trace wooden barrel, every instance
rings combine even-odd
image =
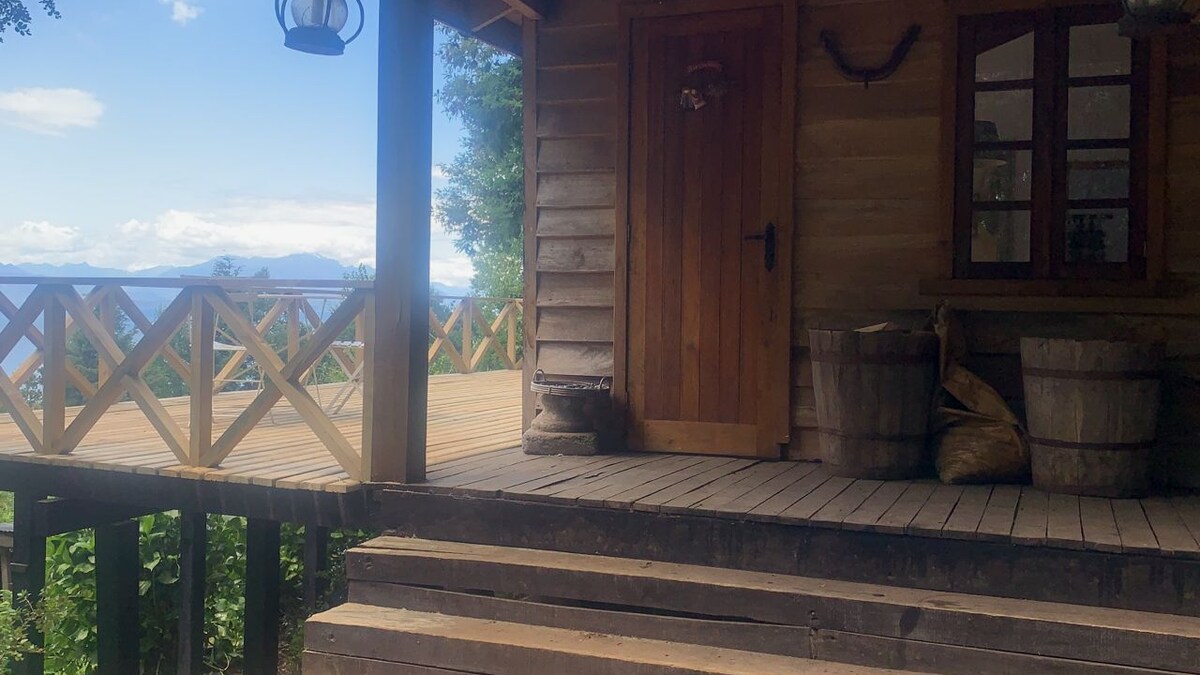
[[[938,338],[934,333],[897,331],[869,332],[810,330],[810,345],[820,442],[823,460],[835,475],[858,478],[887,479],[905,479],[920,474],[929,466],[927,448],[930,410],[938,379]]]
[[[1150,454],[1155,441],[1160,399],[1160,385],[1164,348],[1161,344],[1139,344],[1103,341],[1080,341],[1024,337],[1020,344],[1034,485],[1045,490],[1080,495],[1112,497],[1134,497],[1147,491]]]

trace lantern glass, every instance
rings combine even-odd
[[[298,27],[313,28],[322,28],[327,27],[335,33],[340,32],[346,25],[349,15],[348,6],[346,0],[294,0],[291,9],[292,17]]]

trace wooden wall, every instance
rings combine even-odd
[[[533,101],[526,117],[527,180],[529,187],[526,229],[527,251],[527,297],[534,298],[532,343],[526,347],[528,370],[542,369],[550,376],[611,376],[613,372],[614,291],[616,202],[617,68],[618,39],[616,3],[605,0],[573,0],[559,4],[553,15],[526,33],[527,100]],[[533,399],[526,400],[527,420],[532,415]]]
[[[1022,399],[1018,352],[1019,337],[1030,335],[1124,339],[1155,338],[1168,340],[1171,361],[1163,435],[1194,457],[1200,454],[1200,389],[1191,376],[1200,374],[1200,295],[1190,290],[1175,298],[1092,298],[948,295],[944,289],[922,291],[922,282],[951,276],[951,233],[946,225],[941,186],[942,37],[946,29],[943,0],[814,0],[802,4],[800,33],[799,104],[797,120],[794,363],[793,457],[817,457],[811,372],[807,364],[807,328],[851,328],[888,319],[919,327],[940,299],[960,309],[973,353],[970,366],[1019,407]],[[1166,273],[1188,289],[1200,282],[1200,63],[1200,41],[1182,35],[1170,42],[1167,179],[1169,196],[1165,265]],[[858,63],[882,63],[907,25],[921,23],[924,32],[906,62],[891,79],[865,87],[842,80],[817,41],[821,29],[835,29],[851,60]],[[1194,483],[1200,484],[1200,460],[1193,460]]]
[[[951,235],[944,216],[941,161],[944,0],[809,0],[800,3],[795,209],[793,362],[794,366],[792,457],[817,457],[811,370],[808,365],[808,328],[852,328],[889,319],[918,327],[940,299],[960,309],[973,351],[971,366],[1018,405],[1021,396],[1017,347],[1021,335],[1167,339],[1171,361],[1163,435],[1186,456],[1200,456],[1200,387],[1191,376],[1200,376],[1200,294],[1189,289],[1200,286],[1200,41],[1189,35],[1171,38],[1170,51],[1167,180],[1166,273],[1189,291],[1172,298],[1097,298],[942,295],[922,288],[922,282],[951,276]],[[612,373],[613,229],[624,221],[615,214],[618,38],[616,0],[569,0],[536,30],[536,139],[536,209],[530,209],[537,256],[532,290],[537,300],[537,366],[558,375],[606,375]],[[906,28],[921,23],[923,35],[894,77],[867,87],[843,80],[817,40],[821,29],[835,30],[853,63],[883,63]],[[1193,459],[1193,482],[1200,485],[1200,459]]]

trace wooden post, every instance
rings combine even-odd
[[[45,298],[44,320],[43,409],[43,450],[45,454],[57,454],[66,426],[67,353],[66,318],[65,308],[58,297],[58,288],[49,288]]]
[[[117,307],[116,302],[111,293],[105,293],[99,302],[99,322],[106,332],[116,340]],[[112,369],[104,358],[98,358],[97,386],[103,385],[110,377]]]
[[[317,612],[319,602],[324,595],[327,587],[327,580],[325,575],[328,569],[328,557],[329,529],[324,527],[311,524],[305,526],[304,551],[304,580],[303,584],[304,604],[308,616]]]
[[[181,530],[180,551],[180,587],[178,633],[177,675],[203,675],[205,671],[203,662],[204,648],[204,613],[206,582],[207,515],[201,511],[183,510],[180,515]]]
[[[519,304],[514,300],[507,301],[512,306],[507,317],[507,350],[509,359],[513,364],[517,364],[517,341],[518,319]]]
[[[373,390],[365,431],[363,466],[369,469],[366,481],[417,482],[424,480],[425,468],[429,330],[429,271],[431,192],[433,81],[433,35],[432,0],[379,3],[378,161],[377,167],[377,275],[373,333],[368,339],[372,342]]]
[[[36,527],[35,512],[43,496],[26,492],[17,492],[14,496],[14,526],[13,531],[14,545],[10,567],[12,579],[15,606],[20,609],[37,606],[40,602],[41,594],[45,584],[46,560],[46,541],[44,533]],[[44,675],[44,658],[41,653],[27,654],[11,671],[17,675]],[[44,635],[32,624],[27,633],[28,641],[38,649],[44,647]]]
[[[139,554],[139,525],[137,520],[127,520],[122,522],[96,527],[95,534],[97,634],[98,675],[121,675],[138,672],[140,665],[139,630],[139,573],[141,569]]]
[[[461,333],[462,341],[462,347],[461,352],[466,365],[465,373],[472,373],[475,369],[475,355],[473,341],[474,315],[474,304],[472,298],[465,298],[460,301],[462,309],[462,329]]]
[[[188,454],[188,465],[200,467],[203,459],[211,450],[213,435],[213,401],[215,370],[215,311],[202,292],[196,292],[192,298],[191,321],[191,354],[189,390],[190,394],[190,420]]]
[[[244,650],[244,675],[275,675],[278,669],[279,626],[280,620],[280,526],[278,522],[247,518],[247,533]]]
[[[288,304],[286,317],[287,325],[287,356],[288,360],[294,358],[299,351],[300,347],[301,319],[301,312],[300,303],[304,300],[300,299],[287,299]]]

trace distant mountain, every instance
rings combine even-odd
[[[162,266],[134,272],[112,268],[97,267],[85,263],[60,265],[33,263],[14,265],[0,264],[0,276],[112,277],[167,278],[210,276],[218,259],[215,258],[201,263],[185,266]],[[344,265],[330,258],[312,254],[298,254],[275,258],[261,257],[233,258],[234,265],[242,267],[242,276],[250,276],[265,267],[272,278],[279,279],[342,280],[345,274],[356,271],[356,267]]]
[[[272,258],[261,257],[233,258],[233,264],[242,268],[241,276],[250,276],[264,268],[268,270],[271,278],[289,280],[295,279],[314,280],[342,280],[347,273],[356,271],[356,267],[344,265],[330,258],[313,254],[296,254],[282,257]],[[189,276],[209,276],[217,259],[213,259],[199,264],[183,267],[157,268],[145,271],[138,276],[172,277]]]
[[[5,264],[0,264],[0,276],[11,277],[17,277],[30,276],[30,274],[25,270],[15,265]]]
[[[461,297],[470,296],[472,291],[467,287],[455,287],[437,282],[431,282],[431,292],[437,296],[446,297]]]
[[[36,263],[24,263],[10,267],[18,268],[24,272],[23,276],[70,277],[123,277],[132,275],[130,271],[111,268],[95,267],[85,263],[57,265]]]

